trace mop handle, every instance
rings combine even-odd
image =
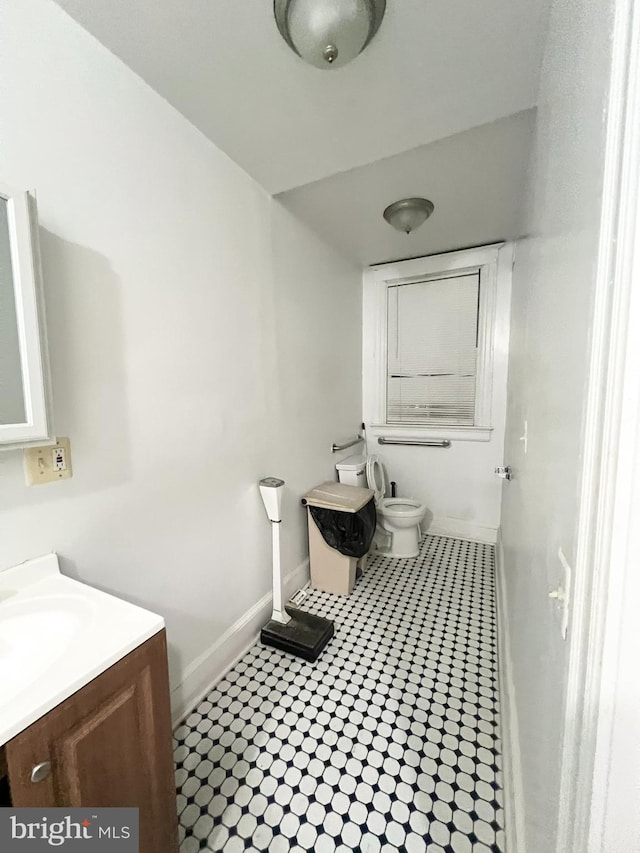
[[[283,595],[281,569],[280,542],[280,521],[272,521],[272,556],[273,578],[273,619],[285,623],[289,621],[288,615],[284,609],[283,602]]]

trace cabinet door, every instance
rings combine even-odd
[[[174,853],[177,849],[177,823],[165,634],[163,630],[66,700],[9,742],[6,751],[13,806],[45,807],[49,806],[92,807],[132,806],[140,809],[140,853]],[[32,768],[43,762],[51,762],[51,773],[40,782],[31,782]]]

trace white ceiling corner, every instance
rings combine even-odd
[[[521,204],[535,119],[535,110],[528,110],[376,162],[282,193],[276,197],[284,206],[345,255],[365,265],[415,257],[522,237]],[[385,207],[399,198],[425,196],[435,204],[435,210],[427,222],[408,235],[393,229],[381,216]]]
[[[547,13],[548,0],[388,0],[386,15],[378,34],[362,55],[343,68],[322,71],[304,64],[287,46],[276,29],[271,0],[56,0],[65,10],[175,107],[271,193],[278,193],[418,148],[534,106]]]

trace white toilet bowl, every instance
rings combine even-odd
[[[383,498],[376,507],[379,523],[391,536],[390,550],[387,555],[395,557],[416,557],[419,552],[420,526],[426,514],[427,507],[415,500],[403,498]]]
[[[416,557],[419,552],[420,526],[427,512],[427,507],[416,500],[409,498],[385,498],[386,483],[383,465],[377,456],[359,456],[346,459],[336,465],[340,481],[353,485],[365,486],[373,490],[379,527],[384,535],[380,537],[388,543],[384,550],[388,556],[402,558]]]

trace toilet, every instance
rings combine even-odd
[[[379,528],[386,534],[382,538],[388,541],[388,547],[383,549],[387,556],[401,558],[417,557],[419,552],[420,527],[428,508],[416,500],[409,498],[385,498],[385,474],[383,465],[377,456],[359,456],[349,457],[336,464],[339,481],[346,484],[373,489]]]

